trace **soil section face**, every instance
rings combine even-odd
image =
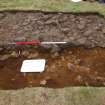
[[[31,40],[38,39],[42,41],[66,41],[71,43],[74,45],[84,45],[90,47],[100,46],[101,47],[105,47],[105,19],[102,17],[96,14],[87,14],[89,13],[81,14],[63,13],[59,13],[33,12],[29,11],[31,12],[0,12],[0,44],[8,43],[8,42],[16,40]]]
[[[105,47],[105,20],[103,17],[96,14],[83,14],[61,13],[55,13],[31,12],[33,11],[25,12],[8,12],[4,11],[6,12],[0,12],[0,68],[0,88],[3,89],[18,89],[26,87],[35,87],[39,86],[55,88],[62,88],[66,86],[104,86],[105,84],[105,49],[101,47]],[[39,58],[43,58],[47,60],[45,71],[42,73],[30,73],[24,74],[20,73],[20,70],[23,60],[28,59],[41,59]],[[68,42],[68,46],[56,46],[58,45],[50,46],[44,46],[36,48],[30,47],[25,48],[21,47],[8,46],[8,43],[16,41],[30,41],[35,39],[37,39],[41,41],[64,41]],[[89,49],[85,49],[88,47],[94,47],[96,48]],[[2,45],[6,47],[2,48]],[[80,45],[85,47],[79,47]]]
[[[49,50],[35,49],[20,49],[8,50],[4,50],[0,52],[0,88],[3,89],[18,89],[26,87],[34,87],[39,86],[55,88],[62,88],[66,86],[104,86],[105,84],[105,49],[99,48],[88,49],[88,50],[82,47],[77,47],[79,48],[73,47],[70,48],[62,49],[62,51],[53,53]],[[20,70],[23,60],[28,59],[41,59],[39,58],[43,58],[47,60],[45,71],[42,73],[30,73],[24,74],[20,73]]]

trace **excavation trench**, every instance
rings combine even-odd
[[[79,45],[84,45],[88,47],[94,47],[98,46],[101,47],[105,47],[105,18],[101,16],[96,13],[55,13],[43,12],[27,11],[29,12],[22,11],[10,11],[12,12],[6,11],[2,11],[4,12],[0,12],[0,45],[3,44],[8,44],[8,42],[12,42],[18,40],[28,40],[28,41],[36,39],[43,41],[66,41],[76,46]]]
[[[105,49],[101,48],[85,49],[87,48],[81,47],[71,47],[64,49],[63,50],[59,52],[53,52],[53,54],[50,50],[38,49],[31,49],[33,48],[23,49],[5,50],[1,52],[0,53],[0,88],[3,89],[18,89],[26,87],[38,87],[40,86],[54,88],[62,88],[68,86],[104,86],[105,84]],[[28,59],[39,59],[42,58],[46,59],[47,63],[46,64],[45,71],[41,73],[26,73],[26,75],[25,75],[22,73],[20,73],[20,70],[23,60]]]
[[[39,86],[55,88],[62,88],[68,86],[104,86],[105,84],[105,28],[105,21],[104,17],[101,16],[96,13],[91,14],[91,13],[80,14],[68,13],[59,13],[37,12],[31,11],[27,12],[17,11],[12,12],[8,11],[2,11],[4,12],[0,12],[0,46],[1,44],[0,51],[0,88],[3,89],[18,89],[28,87],[39,87]],[[46,59],[47,63],[46,64],[45,71],[42,73],[28,73],[25,75],[21,73],[20,74],[20,70],[23,60],[28,59],[39,59],[42,58]],[[17,41],[26,41],[37,40],[35,39],[42,41],[64,41],[68,42],[68,46],[46,45],[40,46],[40,48],[32,47],[16,47],[8,45],[9,43]]]

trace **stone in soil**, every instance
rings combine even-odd
[[[38,57],[39,53],[38,55],[38,52],[34,52],[36,53],[30,53],[28,57],[26,58],[34,58]]]
[[[60,53],[56,52],[51,54],[52,58],[55,58],[59,56],[59,54]]]
[[[1,46],[0,51],[0,52],[4,50],[3,49]]]
[[[85,45],[87,39],[85,38],[80,38],[79,40],[78,38],[78,43],[81,45]]]
[[[80,75],[79,74],[76,78],[77,81],[81,82],[82,80],[82,76]]]
[[[29,52],[28,51],[24,51],[23,50],[22,55],[26,57],[27,57],[28,55],[30,59],[31,55],[30,57],[29,55]]]
[[[11,57],[18,57],[20,55],[16,52],[14,50],[11,54]]]
[[[0,58],[1,61],[7,60],[10,56],[10,54],[4,54],[6,55],[1,55]]]
[[[76,69],[76,66],[74,64],[70,63],[68,63],[67,66],[68,70],[73,71],[77,70]]]
[[[40,85],[46,85],[47,83],[47,81],[46,80],[42,80],[41,82],[40,80]]]

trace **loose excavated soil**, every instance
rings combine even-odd
[[[63,48],[61,52],[56,52],[52,53],[50,50],[40,49],[23,49],[5,50],[0,52],[0,88],[3,89],[17,89],[27,87],[32,87],[41,86],[53,88],[62,88],[68,86],[104,86],[105,84],[105,49],[99,48],[88,49],[81,47],[71,47],[64,49]],[[35,59],[38,58],[36,59],[45,58],[47,61],[45,69],[46,70],[42,73],[30,73],[24,74],[20,73],[20,69],[22,64],[22,61],[26,59]]]
[[[101,47],[105,47],[105,19],[97,14],[92,14],[88,13],[82,14],[64,13],[60,13],[34,12],[19,12],[13,11],[15,12],[9,12],[3,11],[5,12],[0,12],[0,42],[1,44],[16,40],[26,39],[31,40],[35,39],[39,39],[42,41],[65,41],[69,42],[74,45],[84,45],[89,47],[93,47],[97,46]]]

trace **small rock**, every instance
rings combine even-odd
[[[56,65],[55,64],[51,65],[49,68],[48,66],[47,72],[49,72],[54,73],[56,68]]]
[[[84,35],[87,36],[91,36],[92,32],[92,30],[88,30],[86,31],[85,31]]]
[[[63,56],[61,56],[61,60],[64,61],[65,61],[65,57]]]
[[[74,41],[75,39],[75,37],[71,36],[69,38],[70,41]]]
[[[45,79],[48,80],[52,78],[50,76],[46,76]]]
[[[51,48],[51,45],[49,45],[45,44],[47,45],[43,44],[39,45],[45,49],[47,49]]]
[[[2,61],[7,59],[11,56],[9,54],[7,55],[3,55],[0,57],[0,61],[1,59]]]
[[[86,84],[84,85],[89,86],[89,83],[87,82],[84,83]]]
[[[77,59],[77,61],[76,59],[74,63],[76,64],[80,64],[81,63],[81,59]]]
[[[79,29],[83,29],[85,26],[83,24],[79,24],[78,27]]]
[[[62,32],[66,34],[69,33],[70,29],[68,28],[64,28],[60,30],[62,31]]]
[[[59,53],[58,52],[54,52],[56,53],[52,54],[52,58],[55,58],[59,56]]]
[[[70,41],[68,37],[66,37],[62,40],[65,42],[69,42]]]
[[[29,84],[32,84],[33,82],[34,81],[29,81]]]
[[[18,52],[17,54],[14,50],[11,54],[12,57],[18,57]]]
[[[38,26],[39,25],[43,25],[44,23],[41,21],[37,21]]]
[[[79,44],[85,44],[86,40],[86,38],[82,38],[78,39]]]
[[[102,29],[102,31],[105,35],[105,29]]]
[[[71,55],[73,52],[71,51],[67,52]]]
[[[29,54],[29,52],[27,51],[23,51],[22,54],[23,56],[27,57]]]
[[[57,45],[53,45],[51,51],[51,53],[55,53],[60,51],[61,50],[59,46]]]
[[[99,72],[95,71],[94,74],[97,75],[98,73]]]
[[[49,66],[46,64],[45,69],[48,69]]]
[[[79,74],[76,79],[77,80],[80,82],[82,81],[82,78]]]
[[[0,13],[0,19],[4,18],[5,16],[5,14],[4,13]]]
[[[15,81],[15,78],[10,79],[13,81]]]
[[[79,66],[79,69],[85,71],[89,72],[90,70],[90,68],[85,66]]]
[[[40,85],[46,85],[47,81],[46,80],[42,80],[41,82],[40,80]]]
[[[102,77],[97,77],[97,80],[101,80],[100,81],[105,79]]]
[[[53,64],[51,67],[53,69],[57,68],[55,67],[57,66]]]
[[[37,52],[35,53],[28,54],[30,55],[26,58],[34,58],[38,57],[39,54]]]
[[[74,64],[70,63],[68,63],[67,66],[69,70],[74,71],[76,68]]]
[[[14,25],[13,29],[15,30],[19,28],[19,25]]]
[[[104,87],[105,86],[105,82],[103,82]]]
[[[3,48],[0,47],[0,51],[3,51]]]
[[[57,25],[58,22],[55,20],[49,20],[44,23],[47,24]]]

